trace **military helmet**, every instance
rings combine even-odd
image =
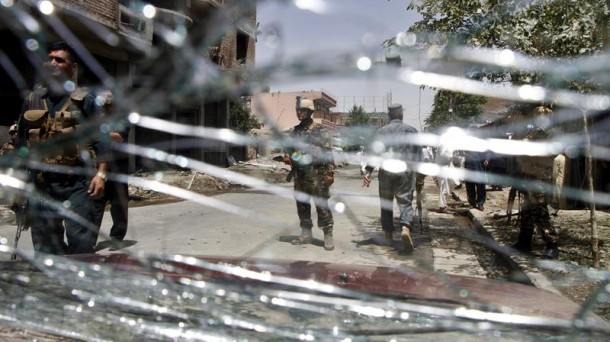
[[[9,134],[12,134],[17,132],[17,126],[16,124],[12,124],[14,125],[10,126],[9,130]]]
[[[312,111],[315,111],[314,103],[313,100],[307,99],[301,99],[301,100],[297,107],[297,111],[299,109],[305,108],[308,109]]]

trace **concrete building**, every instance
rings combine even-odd
[[[197,76],[196,66],[208,62],[220,71],[235,70],[254,63],[256,11],[254,3],[231,0],[149,0],[145,3],[155,5],[156,15],[151,19],[143,14],[143,2],[131,0],[53,0],[54,14],[45,15],[25,1],[17,1],[11,6],[1,7],[0,34],[1,56],[4,61],[0,70],[0,97],[6,114],[0,118],[2,125],[10,125],[17,119],[24,94],[38,81],[37,68],[46,58],[46,43],[64,39],[78,48],[80,61],[78,85],[103,88],[109,85],[122,93],[116,98],[128,98],[129,107],[124,110],[138,111],[145,115],[153,115],[167,120],[198,126],[228,128],[229,100],[242,95],[229,90],[242,81],[239,77],[216,89],[185,89],[183,94],[177,94],[176,89],[193,87],[183,81],[184,75]],[[136,127],[129,138],[131,143],[155,147],[169,153],[175,153],[219,165],[225,165],[228,154],[239,154],[240,148],[231,149],[226,143],[201,139],[189,139],[156,130],[149,130]],[[32,25],[28,27],[26,17],[41,25],[37,33],[32,31]],[[132,168],[146,167],[146,160],[132,160]]]
[[[270,92],[258,93],[253,96],[251,106],[253,114],[257,117],[268,127],[273,127],[279,131],[286,131],[298,124],[299,122],[296,115],[296,98],[300,96],[303,99],[310,99],[314,101],[315,111],[313,117],[315,121],[324,125],[335,132],[337,126],[343,126],[343,114],[330,111],[336,106],[336,100],[327,93],[320,91],[286,92],[277,92]]]

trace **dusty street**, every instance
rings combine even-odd
[[[106,241],[111,223],[110,215],[105,215],[98,244],[99,254],[144,252],[249,257],[328,262],[365,265],[410,266],[451,274],[512,280],[526,275],[515,276],[515,267],[523,269],[531,279],[524,280],[539,287],[558,292],[578,303],[584,303],[599,282],[586,277],[587,266],[586,211],[561,211],[553,219],[563,238],[559,263],[540,263],[540,238],[534,241],[535,248],[533,256],[508,260],[509,265],[497,258],[489,247],[511,246],[518,229],[503,218],[506,208],[507,187],[500,191],[488,191],[485,212],[469,210],[457,200],[450,200],[452,213],[438,214],[438,190],[432,178],[426,178],[422,216],[423,230],[416,226],[413,233],[416,249],[413,255],[405,255],[396,231],[393,247],[384,245],[380,225],[376,178],[369,188],[362,188],[360,170],[354,165],[339,168],[333,188],[332,202],[335,207],[335,251],[328,252],[323,249],[322,232],[315,227],[313,235],[316,239],[312,245],[294,246],[289,242],[299,234],[295,204],[290,191],[292,184],[284,182],[287,171],[280,165],[273,167],[243,164],[228,169],[254,178],[268,181],[264,189],[253,189],[237,185],[208,175],[177,171],[166,172],[162,178],[159,174],[141,174],[142,178],[156,179],[182,189],[190,190],[190,200],[182,200],[133,186],[129,189],[133,197],[126,248],[113,250]],[[12,245],[15,229],[5,211],[4,223],[0,227],[0,233]],[[32,255],[31,239],[28,231],[23,234],[19,243],[20,252]],[[598,224],[603,228],[608,226],[609,214],[600,211]],[[599,314],[608,317],[608,304],[600,306]],[[464,188],[454,191],[463,201],[466,197]],[[477,222],[486,228],[481,232],[471,223]],[[493,240],[486,240],[486,234],[491,234]],[[5,254],[1,258],[6,261],[10,256]]]
[[[479,265],[467,240],[453,241],[446,231],[458,229],[456,224],[461,224],[460,229],[468,229],[467,220],[448,214],[439,214],[424,209],[424,229],[415,228],[413,234],[416,250],[413,255],[405,255],[397,231],[393,246],[385,246],[380,227],[376,178],[369,189],[362,187],[361,174],[356,166],[339,168],[333,190],[332,204],[339,210],[334,212],[335,228],[335,250],[330,252],[323,250],[322,231],[314,227],[314,245],[294,246],[290,242],[299,232],[295,203],[290,193],[291,185],[283,181],[285,175],[280,171],[279,182],[269,186],[266,191],[232,187],[223,190],[224,185],[218,182],[220,188],[210,192],[210,184],[206,185],[208,193],[217,193],[210,196],[198,195],[187,201],[174,201],[151,194],[148,200],[136,201],[130,211],[130,224],[127,236],[127,247],[118,251],[111,250],[105,241],[111,224],[110,214],[105,215],[98,243],[100,248],[99,253],[136,252],[140,251],[179,254],[192,254],[260,257],[295,260],[322,261],[351,264],[399,266],[407,265],[439,270],[448,273],[485,277],[485,273]],[[203,193],[202,186],[211,179],[204,175],[193,176],[177,172],[167,177],[167,181],[184,188],[190,186],[192,191]],[[22,235],[19,246],[22,251],[32,252],[29,231]],[[434,184],[429,180],[425,206],[436,202]],[[0,232],[12,242],[15,228],[6,224],[0,227]],[[142,205],[142,203],[172,202],[162,204]],[[315,221],[315,208],[312,213]]]

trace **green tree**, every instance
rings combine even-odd
[[[432,111],[429,117],[425,119],[426,128],[433,131],[444,126],[453,125],[453,126],[466,127],[475,121],[478,116],[482,114],[483,110],[481,105],[487,102],[485,97],[440,90],[435,95]]]
[[[345,123],[346,126],[359,126],[368,124],[370,119],[369,115],[367,114],[362,106],[358,106],[354,104],[352,108],[348,112],[348,117]]]
[[[528,2],[517,0],[410,0],[407,10],[416,10],[423,18],[410,27],[409,31],[416,34],[418,44],[425,46],[435,46],[437,50],[449,52],[455,47],[506,49],[534,58],[557,60],[566,65],[576,63],[577,58],[603,51],[610,25],[608,21],[609,11],[607,0],[563,0]],[[515,68],[496,65],[480,65],[475,68],[466,69],[463,76],[487,82],[506,82],[516,85],[530,84],[543,86],[547,88],[569,89],[584,92],[594,91],[598,87],[591,81],[594,75],[567,77],[557,77],[552,71],[540,72],[532,68],[519,70]],[[432,117],[425,121],[431,127],[437,127],[445,122],[455,123],[444,115],[447,106],[443,103],[445,95],[436,96]],[[396,44],[395,39],[389,39],[383,43],[387,46]]]
[[[348,116],[344,123],[346,127],[341,130],[341,138],[343,142],[343,146],[340,146],[346,151],[358,151],[362,145],[364,146],[374,131],[373,127],[369,125],[370,121],[370,114],[365,112],[364,108],[362,106],[354,105],[348,112]]]
[[[531,2],[516,0],[412,0],[406,8],[417,11],[423,18],[408,29],[418,34],[418,42],[449,48],[453,46],[466,46],[477,48],[509,49],[533,57],[555,58],[570,63],[573,57],[592,54],[603,50],[606,32],[608,28],[608,5],[606,0],[562,0]],[[510,82],[514,84],[541,84],[540,74],[530,71],[517,71],[495,67],[474,69],[467,77],[498,82]],[[558,80],[547,80],[545,85],[550,86]],[[395,43],[390,39],[387,44]]]
[[[242,132],[246,133],[253,129],[261,128],[261,124],[255,117],[251,115],[250,111],[246,105],[244,104],[242,100],[239,99],[235,100],[230,100],[229,109],[229,126],[233,129]]]

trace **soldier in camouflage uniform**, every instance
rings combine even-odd
[[[530,252],[532,248],[532,241],[534,229],[538,229],[541,236],[546,243],[546,250],[544,257],[550,259],[556,259],[558,256],[558,235],[551,223],[547,203],[547,192],[544,187],[551,184],[552,178],[553,156],[530,156],[522,155],[517,157],[518,170],[518,175],[527,182],[519,187],[519,191],[522,193],[524,198],[522,207],[520,211],[520,229],[517,242],[513,247],[524,252]],[[528,134],[527,140],[534,140],[548,138],[547,134],[542,129],[536,129]]]
[[[294,186],[297,211],[300,221],[301,235],[291,242],[298,245],[311,243],[313,237],[312,233],[313,223],[311,217],[311,204],[312,198],[316,209],[318,217],[317,226],[324,231],[324,249],[329,250],[334,250],[333,235],[333,216],[327,202],[330,195],[330,187],[334,181],[334,163],[332,155],[332,138],[329,131],[320,124],[314,122],[312,117],[315,108],[312,100],[298,98],[296,112],[300,123],[291,130],[290,135],[297,146],[289,148],[284,157],[284,162],[292,166],[292,172],[294,176]]]

